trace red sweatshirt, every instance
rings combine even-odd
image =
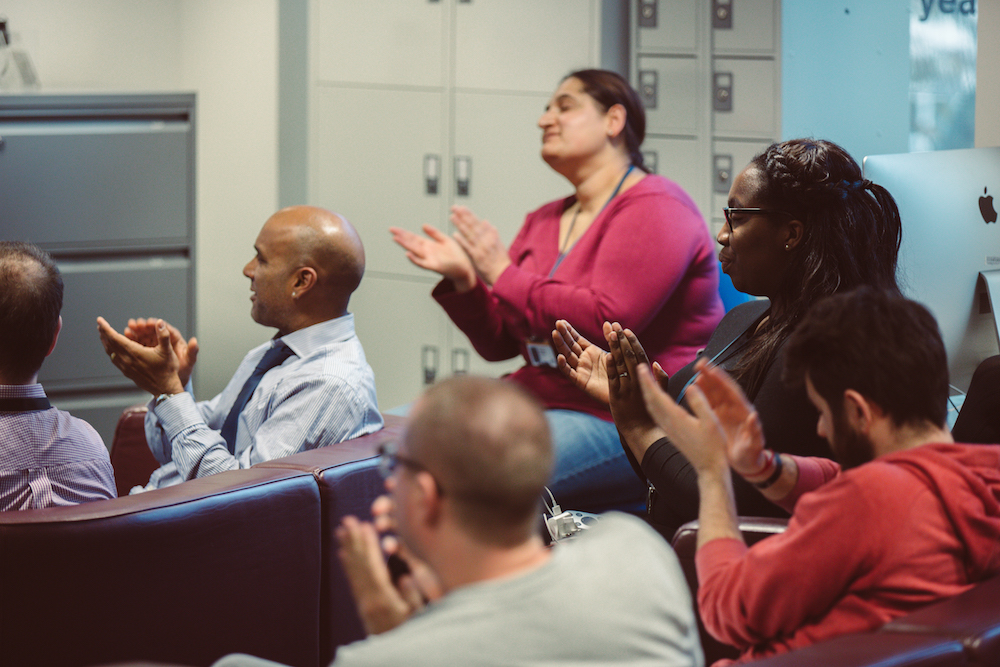
[[[883,456],[846,472],[827,460],[795,457],[800,469],[799,483],[788,500],[795,505],[787,530],[748,548],[738,539],[718,539],[701,546],[695,557],[699,580],[698,601],[703,620],[712,635],[743,650],[741,661],[757,659],[848,633],[870,630],[937,600],[959,594],[1000,571],[1000,445],[932,444]]]

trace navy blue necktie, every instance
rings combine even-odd
[[[239,416],[251,396],[257,387],[266,372],[282,363],[293,354],[292,350],[279,340],[273,347],[266,352],[242,388],[227,417],[221,430],[221,434],[226,441],[230,453],[235,454],[237,427]]]

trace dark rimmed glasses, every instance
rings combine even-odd
[[[396,469],[401,465],[407,467],[416,472],[426,472],[433,480],[439,494],[443,495],[443,489],[437,479],[437,477],[420,462],[405,456],[398,454],[398,445],[394,442],[381,444],[378,449],[379,461],[379,471],[383,479],[387,479],[395,474]]]
[[[724,207],[723,211],[727,225],[729,226],[730,232],[732,232],[734,227],[732,220],[732,215],[751,214],[781,214],[791,217],[791,213],[775,209],[769,209],[752,207],[750,208]]]
[[[379,461],[379,472],[384,479],[387,479],[393,475],[400,464],[415,471],[422,471],[429,472],[424,465],[413,459],[398,454],[398,445],[393,442],[381,444],[378,449]]]

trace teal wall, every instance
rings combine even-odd
[[[843,146],[859,161],[866,155],[907,152],[909,148],[909,0],[782,0],[782,138],[809,136],[831,140]]]

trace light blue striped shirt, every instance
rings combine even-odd
[[[28,412],[0,412],[0,511],[73,505],[117,496],[113,472],[108,451],[98,433],[86,422],[55,408]],[[0,398],[46,398],[41,384],[25,385],[0,385]]]
[[[224,391],[209,401],[196,403],[190,392],[174,396],[155,406],[151,400],[146,419],[146,436],[155,458],[163,465],[154,472],[145,490],[162,487],[232,469],[248,468],[257,463],[340,442],[379,430],[384,425],[377,405],[374,377],[355,332],[353,314],[347,315],[290,333],[280,339],[295,353],[281,365],[267,372],[240,414],[237,429],[235,455],[230,454],[220,430],[242,387],[264,354],[275,342],[271,341],[249,351]]]

